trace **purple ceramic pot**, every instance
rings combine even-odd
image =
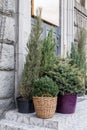
[[[75,112],[76,104],[77,99],[77,95],[73,94],[66,94],[64,95],[58,95],[57,104],[56,112],[66,114],[70,114]]]

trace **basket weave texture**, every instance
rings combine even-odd
[[[40,118],[45,119],[53,117],[54,113],[55,113],[57,101],[57,97],[33,97],[34,107],[35,107],[36,115]]]

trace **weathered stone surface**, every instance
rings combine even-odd
[[[20,123],[30,124],[30,116],[31,118],[32,114],[22,114],[17,111],[17,108],[16,110],[12,110],[8,111],[5,115],[5,119],[8,120]],[[32,124],[31,123],[31,125],[32,125]]]
[[[8,0],[8,10],[14,11],[15,13],[15,1],[17,0]]]
[[[54,121],[50,120],[52,121],[48,120],[44,120],[44,126],[47,128],[52,128],[56,130],[58,129],[58,121]]]
[[[4,38],[2,39],[6,39],[10,41],[15,41],[15,22],[14,18],[6,16],[1,15],[0,18],[0,22],[1,34],[3,35],[0,35],[1,39]],[[3,23],[3,24],[2,25],[2,23]]]
[[[58,124],[59,120],[56,121],[55,119],[57,115],[57,119],[58,118],[58,114],[57,113],[55,117],[54,115],[54,118],[46,119],[42,119],[37,117],[35,113],[31,114],[22,114],[17,112],[17,110],[11,110],[13,111],[8,111],[5,116],[5,119],[11,121],[18,122],[19,123],[30,124],[31,125],[41,127],[39,128],[44,127],[45,128],[57,130],[58,128]],[[66,116],[65,121],[67,118]],[[64,119],[63,120],[64,122]]]
[[[13,98],[10,98],[6,99],[0,99],[0,114],[3,112],[10,109],[14,107],[14,102]],[[0,115],[0,116],[1,116],[2,115]]]
[[[9,1],[4,0],[0,0],[0,7],[1,9],[3,5],[3,9],[6,10],[10,10],[15,12],[15,0],[7,0]],[[6,1],[6,2],[5,3],[5,1]]]
[[[13,98],[14,96],[15,83],[14,78],[15,80],[14,75],[15,77],[14,70],[14,45],[13,45],[15,41],[15,18],[11,16],[14,16],[15,10],[15,4],[16,0],[0,0],[0,47],[2,46],[1,45],[2,39],[4,43],[3,44],[2,52],[0,56],[1,57],[0,60],[0,118],[3,112],[4,114],[4,111],[9,109],[13,106],[14,102]],[[0,48],[0,52],[1,52],[1,48]],[[2,129],[4,130],[4,128]]]
[[[34,127],[32,126],[27,125],[23,124],[18,124],[17,122],[13,122],[5,120],[2,120],[0,123],[0,130],[33,130]]]
[[[13,96],[14,92],[14,71],[0,71],[0,98],[7,98]],[[1,101],[2,101],[2,100],[1,99]],[[2,104],[3,104],[3,103],[2,102]],[[4,106],[3,107],[4,109]],[[5,106],[5,108],[6,108],[6,107]]]
[[[30,117],[30,124],[33,125],[41,127],[45,126],[44,125],[44,120],[40,118],[38,118],[34,115],[33,117]]]
[[[15,41],[15,22],[14,18],[8,17],[6,17],[5,30],[4,35],[5,33],[4,38],[5,39],[12,41]]]
[[[13,45],[3,44],[2,53],[0,61],[0,68],[1,70],[5,69],[9,70],[10,69],[14,69],[14,46]],[[1,45],[1,44],[0,43],[0,45]]]
[[[0,119],[2,119],[4,110],[0,109]]]
[[[38,129],[43,130],[55,130],[53,129],[46,128],[42,127],[39,127],[31,125],[28,125],[21,123],[10,121],[5,120],[1,120],[0,123],[0,130],[40,130]]]

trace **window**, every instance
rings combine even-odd
[[[42,19],[48,23],[53,24],[51,25],[59,26],[59,0],[53,0],[55,1],[51,0],[32,0],[32,16],[36,16],[36,10],[39,8],[43,9],[42,10]]]

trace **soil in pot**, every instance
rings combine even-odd
[[[23,113],[31,113],[35,112],[34,107],[33,100],[31,100],[23,99],[22,97],[18,97],[17,100],[18,112]]]
[[[77,95],[71,94],[67,94],[65,95],[58,95],[57,105],[56,112],[66,114],[70,114],[75,112],[76,104],[77,99]]]

